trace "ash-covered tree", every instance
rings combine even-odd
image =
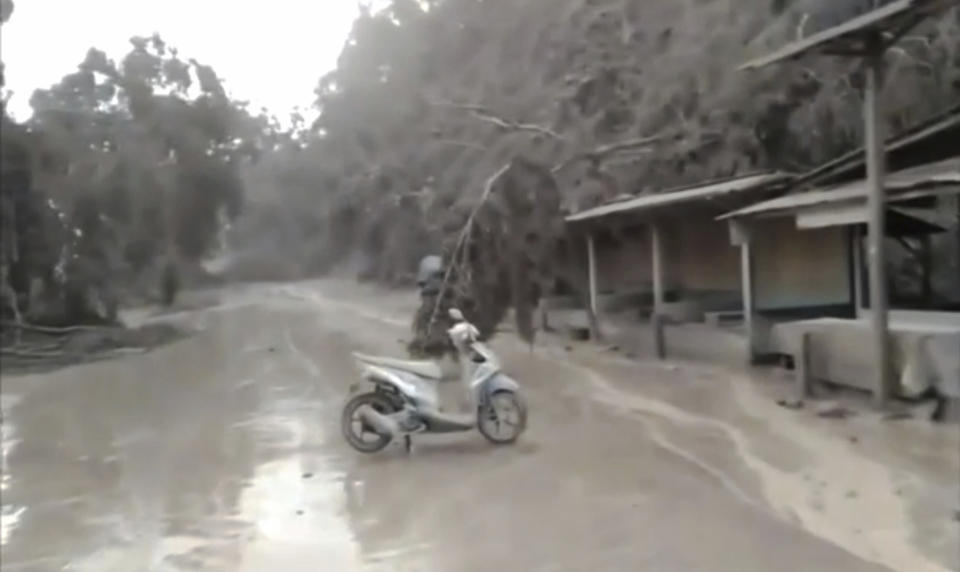
[[[229,98],[212,68],[182,57],[157,36],[131,39],[131,51],[117,63],[93,48],[75,71],[50,88],[35,91],[30,101],[35,114],[20,129],[28,138],[29,190],[56,219],[62,241],[47,241],[33,257],[56,260],[55,273],[30,271],[22,282],[44,284],[45,307],[29,309],[40,319],[69,322],[114,318],[118,290],[131,286],[140,275],[164,267],[163,298],[172,302],[179,281],[169,279],[181,265],[196,263],[215,248],[222,221],[236,216],[242,207],[243,187],[239,174],[240,166],[256,158],[269,137],[266,121],[248,113],[244,105]]]
[[[362,276],[391,283],[403,282],[424,254],[451,253],[450,243],[459,236],[490,175],[519,157],[546,168],[556,183],[560,211],[583,209],[623,193],[648,193],[709,179],[768,169],[801,171],[850,150],[861,142],[862,74],[848,62],[815,58],[749,75],[734,71],[741,62],[845,20],[879,4],[869,0],[744,0],[738,3],[659,0],[640,2],[577,0],[503,0],[494,10],[483,0],[395,1],[359,16],[335,69],[324,76],[318,85],[316,107],[321,116],[296,151],[297,160],[283,161],[295,176],[277,174],[270,179],[278,183],[277,218],[303,222],[327,267],[350,256],[363,262]],[[912,29],[888,54],[888,78],[884,95],[888,133],[925,119],[960,100],[960,8],[954,7]]]

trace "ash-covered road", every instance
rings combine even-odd
[[[477,434],[419,438],[409,457],[398,447],[370,457],[349,450],[338,433],[339,411],[355,373],[350,351],[402,355],[413,296],[331,282],[236,289],[223,294],[218,306],[169,317],[197,330],[193,336],[149,354],[65,369],[49,374],[3,378],[2,570],[138,571],[151,570],[295,571],[660,571],[951,570],[960,566],[960,525],[952,520],[960,449],[956,428],[932,428],[919,420],[884,425],[868,416],[830,422],[777,408],[755,383],[701,368],[630,362],[588,345],[568,349],[552,341],[531,351],[504,335],[495,343],[508,371],[524,385],[531,411],[529,431],[515,447],[493,448]]]

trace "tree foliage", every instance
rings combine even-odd
[[[240,168],[256,158],[271,134],[266,120],[249,114],[243,105],[230,99],[211,67],[183,58],[159,37],[132,38],[130,51],[118,63],[92,48],[75,71],[50,88],[37,90],[30,99],[34,114],[26,123],[17,124],[4,114],[3,163],[4,215],[14,232],[5,238],[4,267],[14,293],[8,306],[36,314],[38,319],[72,322],[113,318],[119,290],[165,265],[162,295],[169,301],[178,282],[168,276],[179,267],[198,263],[215,248],[222,223],[238,215],[244,199]]]
[[[516,159],[546,168],[557,189],[557,209],[548,209],[556,221],[563,212],[587,207],[620,194],[646,192],[759,169],[803,170],[853,148],[861,140],[862,73],[851,60],[813,58],[751,74],[734,71],[740,62],[858,15],[878,3],[867,0],[651,0],[534,0],[497,2],[496,10],[484,0],[393,1],[380,11],[367,10],[358,18],[335,69],[322,78],[316,90],[319,119],[303,137],[288,170],[271,176],[282,202],[313,228],[306,243],[320,246],[308,256],[326,269],[339,260],[360,260],[360,274],[390,282],[406,280],[421,256],[442,251],[451,263],[459,255],[450,242],[460,235],[492,172]],[[938,113],[960,97],[960,10],[954,8],[912,30],[887,56],[888,81],[885,91],[888,133]],[[470,258],[473,275],[509,275],[513,260],[499,255],[497,240],[489,240],[489,255]],[[480,315],[498,317],[502,302],[480,304]],[[484,284],[502,300],[513,300],[517,292]],[[418,329],[434,311],[422,308]],[[297,181],[290,188],[281,179]]]
[[[291,278],[350,264],[361,277],[394,284],[409,283],[421,256],[442,252],[449,264],[452,299],[483,322],[486,334],[514,306],[522,334],[532,338],[531,303],[557,272],[550,264],[562,243],[561,215],[625,193],[651,192],[695,181],[762,169],[801,170],[849,150],[861,139],[862,73],[851,60],[809,59],[747,75],[733,71],[746,59],[855,16],[878,3],[868,0],[504,0],[491,7],[489,0],[394,0],[359,14],[334,70],[321,77],[315,92],[318,119],[310,125],[295,113],[286,129],[230,99],[213,69],[181,55],[159,38],[133,38],[130,52],[118,62],[92,49],[75,72],[31,98],[36,115],[23,125],[4,118],[4,219],[15,229],[16,249],[4,246],[4,269],[12,279],[17,308],[26,307],[31,282],[38,277],[62,298],[65,284],[121,283],[151,273],[156,266],[192,264],[216,249],[224,222],[245,211],[232,227],[229,240],[239,258],[271,262],[249,276]],[[912,30],[887,54],[886,119],[889,133],[934,114],[960,99],[960,9],[954,8]],[[164,296],[180,282],[162,271]],[[435,311],[424,306],[417,324],[433,322]],[[495,185],[486,184],[506,165]]]

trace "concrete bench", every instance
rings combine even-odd
[[[705,312],[705,322],[709,325],[715,327],[719,327],[721,324],[735,322],[742,322],[744,318],[743,311],[713,311],[711,312]]]

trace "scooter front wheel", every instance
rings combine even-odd
[[[361,453],[375,453],[386,447],[391,442],[391,436],[379,434],[359,417],[358,411],[361,406],[367,405],[379,413],[387,415],[395,412],[395,408],[391,401],[384,396],[377,393],[370,392],[357,395],[349,400],[343,409],[341,420],[341,427],[344,437],[350,446]]]
[[[487,402],[478,409],[477,427],[481,434],[490,442],[496,444],[510,444],[516,441],[525,429],[527,421],[527,410],[525,402],[520,394],[509,390],[500,390],[492,394]]]

